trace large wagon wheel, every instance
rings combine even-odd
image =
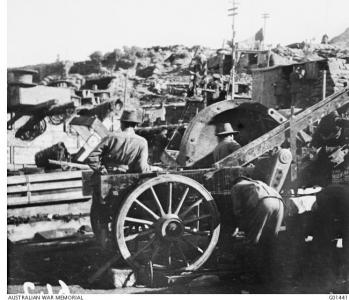
[[[123,258],[134,268],[139,268],[151,264],[154,269],[171,270],[196,270],[207,261],[216,246],[220,231],[219,214],[211,194],[200,184],[194,180],[180,175],[166,174],[149,180],[141,184],[128,195],[113,220],[113,237]]]

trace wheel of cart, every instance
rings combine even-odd
[[[198,182],[185,176],[174,174],[164,174],[153,178],[144,180],[124,198],[123,202],[114,216],[112,222],[112,237],[124,260],[132,267],[137,269],[151,265],[155,270],[172,271],[192,271],[197,269],[205,263],[213,252],[218,240],[220,228],[219,214],[215,203],[210,193]]]

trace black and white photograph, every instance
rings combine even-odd
[[[7,98],[7,155],[7,174],[1,179],[7,192],[6,221],[2,226],[7,235],[6,300],[79,300],[124,297],[134,294],[212,294],[248,295],[255,298],[273,294],[315,296],[330,300],[348,300],[349,288],[349,0],[6,0],[4,4],[4,54],[2,96]]]

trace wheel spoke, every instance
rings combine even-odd
[[[154,264],[155,258],[157,255],[160,249],[160,246],[157,245],[153,253],[152,252],[151,260]]]
[[[156,203],[159,209],[162,216],[166,214],[165,213],[161,204],[156,194],[154,189],[152,188],[154,187],[150,187],[150,189],[152,193]]]
[[[200,246],[195,245],[192,241],[188,240],[183,237],[182,240],[194,248],[199,252],[202,254],[205,252],[199,247]]]
[[[211,215],[209,214],[204,214],[206,215],[198,216],[185,220],[183,220],[183,224],[187,224],[197,221],[211,217]]]
[[[200,205],[196,206],[196,214],[199,218],[200,216]],[[200,223],[199,219],[196,223],[196,230],[199,230],[200,228]]]
[[[154,242],[155,238],[155,237],[153,238],[149,241],[141,248],[134,254],[129,257],[129,260],[133,261],[135,258],[145,250],[150,247],[153,242]]]
[[[169,186],[168,202],[168,214],[171,214],[172,212],[172,197],[173,185],[170,181]]]
[[[150,214],[155,220],[158,220],[160,217],[154,212],[145,205],[142,203],[137,199],[135,199],[134,202],[135,203],[137,204]]]
[[[175,245],[179,252],[179,253],[183,260],[187,267],[188,265],[189,267],[189,263],[182,249],[178,243],[177,241],[175,244]]]
[[[135,239],[139,237],[145,236],[154,233],[154,229],[149,229],[142,231],[135,234],[132,234],[125,237],[125,241],[127,242]]]
[[[189,191],[189,187],[187,187],[183,194],[183,195],[177,208],[174,214],[178,215],[180,210],[182,206]]]
[[[202,203],[203,199],[202,198],[200,199],[187,208],[183,213],[183,214],[180,215],[181,218],[183,218],[193,209]]]
[[[148,225],[152,225],[155,224],[151,221],[143,219],[128,217],[127,218],[126,216],[125,221],[128,221],[136,223],[144,224]]]

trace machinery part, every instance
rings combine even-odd
[[[274,109],[270,108],[268,111],[268,114],[280,124],[287,121],[288,119],[280,113]],[[312,140],[311,136],[302,130],[301,130],[297,132],[297,139],[299,139],[301,143],[305,144],[310,142]]]
[[[241,132],[235,137],[239,143],[243,146],[274,128],[278,125],[278,122],[270,116],[268,108],[259,103],[248,101],[241,101],[241,102],[226,100],[214,104],[201,111],[193,118],[183,136],[181,142],[179,154],[177,158],[177,162],[180,166],[200,168],[204,168],[213,165],[213,160],[212,153],[218,143],[218,139],[215,134],[217,124],[227,122],[231,123],[234,128]]]
[[[45,119],[38,120],[34,120],[32,117],[27,123],[20,128],[17,131],[15,136],[20,138],[22,140],[27,141],[31,141],[33,140],[40,135],[46,130],[47,126]]]
[[[274,109],[270,108],[269,110],[268,108],[268,115],[272,117],[274,119],[279,123],[281,124],[282,123],[288,120],[287,119],[286,117],[285,117],[277,111]]]
[[[272,168],[271,170],[271,174],[267,184],[272,187],[277,191],[279,192],[281,189],[283,185],[291,165],[292,159],[292,155],[290,150],[286,149],[281,149],[276,153]]]
[[[297,114],[291,121],[284,122],[269,132],[268,132],[224,158],[215,164],[215,167],[242,166],[247,164],[272,149],[283,144],[289,137],[291,128],[293,132],[298,132],[306,128],[314,122],[333,111],[347,104],[349,100],[349,87],[330,96]],[[291,151],[295,151],[295,149],[291,149]]]
[[[66,118],[66,115],[64,114],[59,114],[55,115],[49,116],[50,123],[54,125],[59,125],[63,123]]]
[[[132,268],[145,268],[151,260],[154,269],[190,271],[197,269],[207,261],[216,246],[220,231],[219,214],[211,194],[200,184],[194,180],[185,176],[170,174],[164,174],[146,181],[134,189],[126,198],[113,219],[113,237],[123,258]]]
[[[46,130],[47,126],[45,119],[43,119],[36,123],[34,124],[33,129],[31,136],[32,139],[34,139],[38,136],[42,134]]]
[[[53,145],[36,153],[35,156],[35,164],[39,167],[43,167],[47,169],[55,169],[60,168],[56,165],[52,165],[49,161],[51,159],[59,161],[69,161],[70,159],[70,155],[64,143],[63,142],[59,142],[59,143]],[[60,166],[63,170],[67,169],[67,165],[62,165]]]

